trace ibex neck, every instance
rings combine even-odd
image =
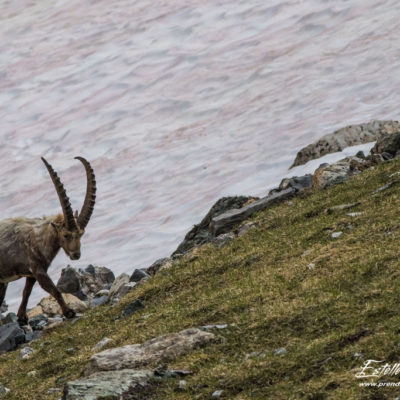
[[[50,264],[57,254],[60,248],[57,233],[53,226],[51,224],[58,216],[54,217],[47,218],[41,222],[41,224],[37,226],[35,230],[36,232],[35,236],[36,240],[35,246],[37,254],[43,264],[50,265]]]

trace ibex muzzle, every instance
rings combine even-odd
[[[46,160],[42,158],[56,189],[62,209],[62,214],[51,217],[35,218],[13,218],[0,221],[0,306],[4,299],[8,283],[19,278],[26,277],[26,282],[21,303],[18,313],[18,321],[21,326],[27,324],[26,306],[34,284],[37,280],[41,287],[54,297],[60,305],[63,313],[67,318],[75,317],[75,312],[67,306],[61,294],[47,274],[47,270],[61,247],[72,261],[79,259],[81,254],[81,238],[93,212],[96,194],[96,184],[94,172],[89,162],[82,157],[74,157],[84,164],[87,178],[86,196],[80,213],[73,214],[70,202],[66,194],[64,187],[57,174]]]

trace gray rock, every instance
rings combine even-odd
[[[140,269],[135,269],[130,278],[130,281],[133,282],[138,282],[144,279],[150,278],[150,275],[148,274],[144,271]]]
[[[6,388],[3,384],[0,383],[0,397],[2,397],[11,391],[9,390],[11,389]]]
[[[96,297],[90,300],[90,307],[95,307],[100,306],[107,303],[109,299],[109,297],[107,296],[103,296],[99,297]]]
[[[95,298],[96,297],[108,296],[109,294],[109,289],[103,289],[99,291],[95,294]]]
[[[146,269],[146,272],[151,276],[156,274],[164,265],[172,262],[172,259],[170,258],[161,258],[154,262],[151,266]]]
[[[17,315],[15,313],[11,312],[9,312],[2,321],[4,325],[5,324],[12,323],[16,323],[18,319]]]
[[[63,293],[68,293],[77,297],[81,300],[86,300],[95,296],[96,293],[114,282],[115,277],[112,271],[109,268],[90,265],[84,270],[76,270],[70,266],[68,266],[62,270],[61,276],[57,284],[57,288]]]
[[[126,369],[140,368],[152,363],[161,363],[168,362],[181,355],[188,353],[198,346],[204,345],[214,340],[215,338],[214,334],[196,329],[192,328],[176,333],[169,334],[151,339],[141,344],[130,345],[106,350],[92,356],[89,363],[85,369],[84,374],[87,376],[95,372]]]
[[[227,324],[209,324],[211,325],[207,325],[201,326],[199,328],[200,330],[207,331],[215,329],[224,329],[228,328],[229,325]]]
[[[10,323],[5,325],[0,326],[0,354],[4,352],[10,351],[15,349],[19,344],[25,343],[25,332],[19,327],[18,323]]]
[[[398,121],[371,121],[371,122],[358,125],[351,125],[340,129],[330,134],[324,136],[317,141],[301,149],[297,154],[291,168],[295,166],[302,165],[310,160],[319,158],[323,155],[340,151],[347,147],[360,144],[376,141],[384,135],[393,133],[399,131],[400,125]]]
[[[399,183],[399,181],[397,180],[393,181],[392,181],[385,185],[375,190],[375,194],[383,191],[393,186],[394,185]]]
[[[338,232],[333,232],[331,235],[332,238],[337,238],[339,237],[344,233],[340,231]]]
[[[154,374],[150,371],[146,370],[135,370],[123,369],[125,370],[102,372],[95,373],[89,377],[80,379],[67,383],[64,389],[64,393],[63,400],[87,400],[114,399],[118,400],[123,394],[136,387],[142,387],[147,385]]]
[[[219,247],[223,247],[224,246],[233,240],[234,240],[235,236],[235,234],[231,232],[227,232],[229,233],[224,233],[220,235],[213,239],[212,238],[212,243],[217,246]]]
[[[133,314],[135,312],[141,310],[145,308],[144,304],[142,303],[140,299],[136,299],[136,300],[126,306],[122,313],[122,317],[124,318],[129,316]]]
[[[130,279],[129,275],[125,273],[124,273],[120,275],[114,280],[114,281],[110,289],[109,295],[110,299],[118,298],[122,297],[121,294],[123,292],[127,293],[124,288],[124,285],[128,284]]]
[[[186,390],[187,386],[187,381],[185,380],[180,380],[178,385],[178,389],[182,391]]]
[[[363,151],[358,151],[355,156],[361,159],[365,159],[366,157]]]
[[[212,393],[212,398],[220,398],[222,396],[223,392],[223,390],[217,390]]]
[[[96,344],[92,349],[92,351],[98,351],[100,350],[112,342],[114,341],[111,338],[105,337]]]
[[[25,347],[20,350],[20,354],[19,358],[22,359],[26,359],[30,358],[30,356],[34,353],[34,349],[30,347]]]
[[[361,172],[360,171],[369,167],[369,162],[355,157],[347,157],[335,163],[317,169],[314,174],[312,184],[313,188],[316,189],[324,188],[340,183],[345,182],[351,176]]]
[[[274,349],[274,354],[277,355],[283,355],[287,353],[287,352],[286,348],[281,347],[283,348],[279,348],[275,350]]]
[[[256,222],[252,221],[244,223],[238,228],[237,232],[237,236],[239,237],[243,235],[258,225]]]
[[[200,223],[192,228],[186,235],[183,241],[174,252],[172,256],[179,254],[185,254],[195,247],[210,242],[216,235],[211,234],[210,225],[213,219],[226,212],[233,209],[241,209],[248,201],[255,200],[258,198],[245,196],[235,196],[233,197],[224,197],[218,200],[212,207]],[[226,233],[226,231],[220,233]]]
[[[276,193],[278,193],[285,189],[292,188],[299,192],[312,188],[312,176],[311,174],[307,174],[299,177],[295,176],[290,178],[284,178],[281,182],[278,188],[270,190],[269,195]]]
[[[8,310],[8,306],[4,300],[0,307],[0,313],[4,313]]]
[[[34,330],[42,330],[48,323],[48,319],[47,315],[43,314],[39,315],[30,319],[29,320],[29,324],[32,328]]]
[[[371,154],[381,154],[384,159],[389,159],[383,154],[388,154],[392,159],[400,149],[400,132],[395,133],[382,135],[377,141],[373,148],[371,150]]]
[[[288,188],[253,202],[239,209],[233,209],[217,216],[213,217],[212,218],[209,229],[211,234],[215,237],[221,234],[232,231],[235,226],[247,219],[256,212],[266,209],[272,205],[288,199],[294,196],[296,192],[296,190],[292,188]]]

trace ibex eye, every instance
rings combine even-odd
[[[71,238],[71,235],[69,234],[64,234],[64,236],[63,234],[64,238],[69,239]]]

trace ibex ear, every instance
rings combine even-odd
[[[51,222],[51,226],[57,231],[61,228],[63,224],[62,223],[60,224],[56,224],[58,223]]]

